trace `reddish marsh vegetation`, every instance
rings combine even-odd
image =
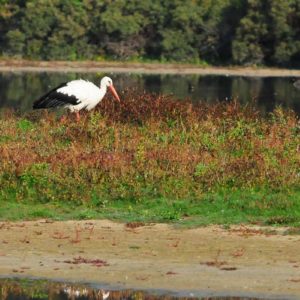
[[[201,199],[206,195],[223,191],[266,191],[290,193],[299,190],[300,174],[300,132],[299,121],[293,112],[285,112],[279,108],[267,116],[263,116],[251,106],[242,106],[236,102],[211,104],[200,103],[194,104],[183,101],[177,101],[169,97],[147,94],[137,95],[129,90],[122,95],[121,105],[106,98],[93,113],[84,115],[79,124],[70,115],[68,124],[61,124],[54,113],[34,112],[19,117],[15,112],[3,112],[1,116],[0,151],[1,162],[0,169],[1,199],[23,201],[31,200],[40,202],[59,201],[69,201],[82,204],[99,205],[115,200],[125,200],[141,202],[145,199]],[[267,209],[277,205],[285,209],[289,205],[286,198],[281,196],[278,204],[275,199],[257,198],[255,196],[249,207]]]

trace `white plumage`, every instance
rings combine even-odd
[[[94,108],[102,99],[107,91],[106,87],[101,89],[97,87],[94,83],[80,79],[79,80],[75,80],[67,83],[67,85],[56,90],[58,93],[62,93],[69,96],[74,96],[81,101],[77,106],[70,104],[66,106],[73,112],[76,111],[80,111],[81,109],[90,110]]]
[[[108,77],[103,77],[100,83],[100,88],[93,83],[82,79],[76,80],[71,81],[60,85],[54,89],[50,91],[34,102],[33,107],[34,109],[47,108],[51,108],[55,107],[60,106],[64,107],[75,113],[78,120],[79,120],[79,111],[83,109],[90,111],[102,100],[106,93],[108,87],[112,93],[117,100],[120,101],[120,99],[112,83],[112,79]]]

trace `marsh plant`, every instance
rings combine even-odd
[[[115,216],[112,208],[116,205],[122,205],[122,214],[133,214],[134,218],[166,220],[194,216],[211,217],[212,222],[254,220],[273,217],[283,223],[296,223],[300,214],[300,127],[298,117],[291,111],[284,111],[279,107],[267,116],[262,116],[253,105],[242,106],[236,101],[212,104],[178,101],[172,97],[152,94],[138,94],[134,91],[124,91],[121,105],[106,98],[93,113],[85,114],[78,124],[71,114],[66,124],[61,123],[55,112],[31,112],[21,115],[13,111],[3,111],[0,120],[0,205],[2,218],[10,218],[6,203],[58,206],[84,207],[86,212],[81,217],[97,217],[97,212],[110,216]]]

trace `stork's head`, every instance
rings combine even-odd
[[[120,99],[113,85],[112,79],[109,77],[106,76],[102,78],[101,83],[100,82],[101,87],[109,88],[113,95],[116,99],[117,100],[120,102]]]

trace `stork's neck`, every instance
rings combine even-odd
[[[107,90],[107,85],[105,83],[101,83],[100,81],[100,88],[103,92],[104,91],[105,94]]]

